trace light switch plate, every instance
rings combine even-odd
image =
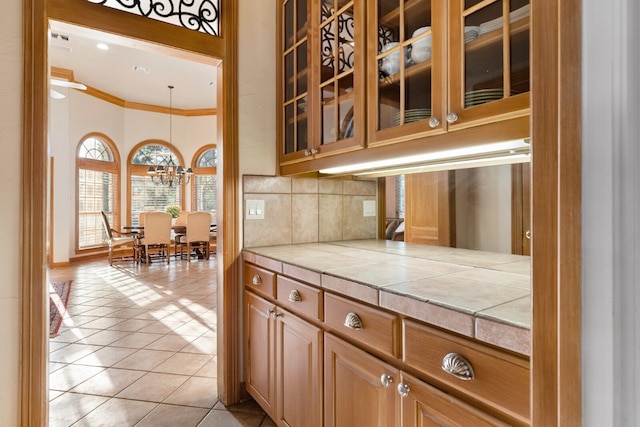
[[[369,217],[376,216],[376,204],[375,200],[364,200],[363,203],[363,216],[365,217]]]
[[[265,200],[257,200],[253,199],[251,200],[247,199],[246,202],[245,218],[248,220],[251,219],[264,219],[265,211]]]

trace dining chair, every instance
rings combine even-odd
[[[101,214],[103,226],[105,232],[108,240],[108,255],[109,265],[112,266],[114,261],[137,261],[138,247],[138,241],[135,233],[120,232],[112,228],[111,227],[106,214],[101,210]],[[132,255],[123,255],[118,257],[114,257],[114,249],[131,243],[132,249]]]
[[[209,212],[197,211],[199,212],[192,212],[187,215],[185,236],[180,241],[177,245],[180,247],[180,255],[181,259],[184,258],[184,251],[186,247],[186,256],[188,261],[190,261],[192,249],[193,250],[197,248],[202,250],[205,259],[209,259],[210,253],[209,249],[210,239],[211,216]]]
[[[151,263],[152,253],[154,253],[154,258],[166,258],[168,264],[170,262],[171,228],[171,215],[164,212],[148,212],[144,218],[144,234],[140,242],[145,254],[146,263]]]
[[[177,257],[180,255],[178,251],[178,247],[180,243],[185,237],[187,216],[190,213],[187,211],[181,211],[179,215],[175,220],[172,226],[174,233],[173,237],[174,241],[174,256]]]

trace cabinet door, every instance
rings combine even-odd
[[[324,355],[325,370],[324,374],[325,378],[324,390],[325,398],[325,427],[349,427],[354,426],[383,427],[400,426],[399,395],[395,390],[398,383],[399,375],[398,370],[367,353],[325,332],[325,348]]]
[[[309,146],[308,94],[309,80],[309,43],[308,38],[309,4],[310,0],[281,0],[279,14],[280,42],[279,59],[280,81],[278,99],[280,108],[279,115],[279,134],[281,138],[280,160],[302,157]]]
[[[402,393],[402,427],[418,427],[437,426],[450,427],[457,426],[461,427],[476,426],[506,426],[509,425],[433,387],[410,375],[403,372],[400,389]]]
[[[371,145],[381,142],[401,138],[415,137],[420,134],[444,132],[442,117],[446,93],[445,75],[446,71],[446,17],[445,2],[441,0],[378,0],[370,3],[367,13],[369,23],[367,43],[368,65],[368,127]]]
[[[275,371],[276,367],[275,340],[275,322],[270,315],[275,309],[274,305],[250,292],[245,291],[244,332],[245,337],[244,356],[245,377],[246,387],[249,393],[271,418],[275,420],[276,396],[276,382]]]
[[[494,120],[501,117],[507,118],[525,115],[529,113],[530,68],[529,37],[529,0],[467,0],[450,2],[449,37],[450,74],[449,79],[450,96],[447,121],[451,130]]]
[[[278,309],[277,314],[277,382],[278,398],[277,419],[278,425],[297,427],[322,427],[322,330],[306,322],[286,311]]]
[[[314,0],[311,15],[312,28],[319,28],[312,34],[319,37],[312,39],[312,61],[313,115],[314,120],[313,139],[317,144],[312,153],[315,157],[363,147],[364,143],[363,133],[365,83],[364,78],[364,12],[365,2],[350,0]]]

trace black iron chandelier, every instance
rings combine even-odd
[[[185,185],[189,183],[193,172],[192,168],[185,169],[180,165],[176,165],[173,158],[172,152],[170,149],[169,160],[164,164],[159,164],[155,166],[149,166],[148,173],[155,185],[163,185],[171,187],[179,185]],[[172,91],[174,86],[169,85],[170,98],[169,113],[169,145],[172,146]]]

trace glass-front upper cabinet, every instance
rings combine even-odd
[[[280,15],[281,43],[281,74],[282,81],[280,99],[281,112],[280,112],[283,142],[282,147],[282,153],[285,157],[309,149],[309,123],[307,109],[308,102],[307,97],[309,79],[308,48],[309,50],[308,31],[309,13],[308,0],[282,0]]]
[[[349,0],[283,0],[280,19],[282,32],[282,99],[283,135],[284,143],[280,158],[280,164],[289,164],[363,147],[365,86],[364,79],[364,2]]]
[[[368,125],[370,144],[408,135],[415,136],[420,133],[444,132],[443,125],[430,123],[431,117],[442,117],[446,92],[444,81],[446,70],[446,41],[444,37],[446,25],[446,1],[436,0],[379,0],[369,4],[367,23],[371,24],[368,30],[368,94],[369,98]]]
[[[311,17],[319,24],[319,38],[314,45],[314,54],[318,63],[318,81],[314,88],[317,92],[315,98],[320,115],[316,130],[319,137],[319,145],[313,153],[319,156],[361,146],[363,127],[364,89],[363,60],[364,2],[351,0],[317,0],[317,9],[314,3],[315,14]]]
[[[450,52],[449,87],[450,93],[446,119],[449,129],[495,120],[500,117],[512,117],[529,114],[530,68],[530,41],[529,0],[457,0],[450,2],[449,39]]]

